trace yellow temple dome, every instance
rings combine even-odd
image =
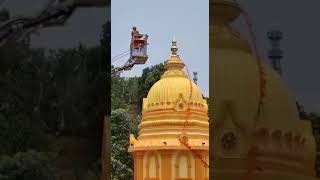
[[[154,84],[149,91],[147,97],[143,99],[142,117],[141,122],[139,125],[139,135],[135,144],[135,149],[143,148],[147,145],[154,148],[159,148],[163,146],[163,142],[167,142],[165,148],[178,148],[185,149],[178,140],[182,133],[187,134],[190,144],[201,149],[208,149],[208,106],[206,101],[203,97],[200,89],[193,81],[189,79],[187,73],[184,72],[185,65],[182,61],[177,52],[178,50],[175,38],[172,42],[171,55],[165,63],[166,70],[159,81]],[[184,128],[187,120],[188,125]]]
[[[127,150],[133,154],[134,164],[134,172],[135,180],[142,180],[149,179],[160,180],[183,179],[187,180],[200,179],[202,180],[209,179],[209,133],[208,110],[207,102],[202,96],[201,90],[197,86],[188,76],[183,70],[185,66],[177,53],[178,49],[174,38],[171,49],[172,53],[165,64],[166,71],[162,75],[161,79],[152,86],[146,98],[143,99],[142,116],[141,121],[138,127],[139,130],[137,139],[132,134],[130,137],[130,148]]]
[[[203,103],[203,99],[201,91],[194,82],[190,82],[190,80],[184,77],[171,77],[169,78],[163,78],[153,85],[148,94],[147,99],[147,105],[148,105],[167,102],[173,102],[181,95],[186,98],[190,99],[191,102],[194,102]],[[192,88],[192,93],[191,91]],[[191,93],[191,98],[190,96]]]
[[[239,33],[231,27],[231,23],[240,15],[241,9],[239,5],[233,0],[210,0],[210,54],[212,54],[210,61],[210,98],[212,105],[214,114],[213,121],[209,121],[214,123],[213,134],[210,138],[210,142],[215,147],[212,157],[216,159],[211,160],[215,166],[215,174],[212,175],[218,179],[228,179],[228,177],[240,177],[248,174],[248,169],[240,165],[244,160],[249,161],[255,160],[254,165],[259,170],[255,170],[254,179],[307,179],[314,176],[315,154],[315,142],[312,135],[312,130],[309,122],[300,120],[295,102],[288,90],[285,84],[277,72],[267,63],[257,57],[248,42],[240,38]],[[259,150],[255,155],[250,154],[252,149]],[[236,167],[229,168],[227,164],[239,164]]]
[[[199,88],[193,81],[189,79],[187,74],[182,70],[185,66],[177,53],[178,49],[176,45],[176,41],[173,39],[173,44],[171,49],[172,53],[171,57],[167,60],[165,66],[166,70],[159,81],[154,84],[151,88],[145,100],[145,104],[144,108],[147,109],[152,106],[159,104],[164,104],[171,103],[177,100],[181,96],[186,100],[191,101],[189,102],[197,103],[201,106],[205,106],[206,103],[204,101],[201,90]]]
[[[272,129],[289,129],[297,133],[304,131],[299,120],[299,116],[296,105],[284,82],[279,75],[269,64],[255,56],[248,42],[245,41],[239,37],[239,33],[234,30],[229,25],[240,13],[240,8],[234,0],[215,0],[210,3],[213,10],[214,19],[211,27],[210,44],[211,50],[214,58],[211,64],[213,66],[212,70],[215,75],[210,83],[210,89],[212,89],[214,99],[213,103],[217,104],[223,101],[236,102],[237,117],[244,128],[249,132],[253,125],[255,120],[260,121],[256,125]],[[256,120],[255,117],[259,103],[262,103],[260,116]],[[220,111],[214,113],[219,116]],[[263,92],[263,96],[261,102],[260,99]],[[258,65],[258,60],[262,64]],[[220,121],[219,118],[215,120]]]

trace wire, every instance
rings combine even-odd
[[[263,68],[260,56],[258,50],[257,45],[256,41],[257,42],[256,38],[249,15],[248,14],[242,6],[240,1],[238,1],[238,2],[241,12],[243,15],[245,19],[246,24],[249,30],[249,34],[251,39],[253,51],[253,53],[255,56],[257,62],[259,73],[259,89],[260,91],[258,106],[256,114],[254,118],[255,120],[255,125],[261,114],[261,112],[263,104],[263,100],[265,96],[266,82],[265,74],[266,75],[264,68],[263,70]]]
[[[252,24],[248,14],[241,5],[241,2],[238,0],[238,2],[241,12],[244,16],[247,25],[249,30],[249,34],[252,42],[253,53],[254,53],[256,59],[259,72],[259,93],[260,93],[258,101],[258,106],[256,114],[254,118],[254,127],[256,127],[258,119],[260,117],[263,104],[263,102],[265,95],[266,83],[266,79],[265,75],[266,75],[265,71],[262,65],[261,59],[257,48],[256,39],[252,26]],[[249,156],[248,165],[248,171],[245,178],[246,180],[251,179],[252,179],[252,175],[253,173],[256,169],[256,160],[257,152],[260,150],[254,147],[251,147],[251,150],[255,152],[253,154]]]
[[[128,51],[125,51],[113,57],[112,56],[112,60],[118,57],[119,56],[120,56],[129,52],[131,50],[126,50]]]
[[[183,127],[181,131],[181,135],[179,139],[180,143],[184,145],[195,157],[198,157],[205,166],[205,167],[209,168],[209,163],[205,160],[203,156],[196,151],[194,151],[190,145],[189,146],[188,142],[183,139],[186,135],[186,129],[188,125],[188,121],[191,114],[190,109],[190,104],[192,97],[193,91],[193,87],[191,78],[188,67],[186,65],[185,67],[189,81],[190,89],[189,99],[187,103],[188,103],[188,106],[185,112],[185,121]]]
[[[125,57],[130,54],[129,52],[125,54],[124,54],[113,59],[112,62],[113,63],[123,58],[124,57]]]

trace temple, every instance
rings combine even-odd
[[[203,97],[201,91],[193,81],[189,79],[187,74],[182,69],[186,66],[181,60],[178,54],[177,42],[173,39],[171,50],[172,53],[165,65],[166,70],[159,81],[154,84],[149,91],[147,97],[143,99],[142,118],[139,127],[139,134],[137,139],[131,134],[129,152],[132,153],[134,160],[134,180],[209,180],[209,158],[208,154],[209,144],[209,135],[208,110],[207,102]]]
[[[233,0],[210,0],[210,103],[213,108],[210,124],[210,148],[214,148],[210,153],[210,178],[217,180],[234,180],[238,179],[257,180],[300,180],[315,179],[315,161],[316,153],[315,142],[309,122],[300,120],[295,103],[278,73],[268,64],[261,60],[249,43],[239,37],[239,33],[230,26],[241,15],[241,7]]]

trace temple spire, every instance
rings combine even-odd
[[[174,35],[172,42],[171,50],[172,54],[173,55],[177,55],[177,53],[178,49],[176,39]]]
[[[175,37],[173,37],[171,48],[171,55],[167,60],[165,64],[165,66],[166,70],[162,76],[162,78],[167,77],[176,77],[178,76],[187,78],[187,76],[184,72],[183,69],[185,66],[185,65],[181,60],[177,52],[178,52],[177,42]]]

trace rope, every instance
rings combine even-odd
[[[181,131],[181,137],[179,139],[180,143],[184,145],[193,155],[199,158],[204,165],[204,166],[208,168],[209,167],[209,163],[207,163],[203,156],[196,151],[192,149],[192,148],[189,144],[184,138],[185,136],[186,138],[186,129],[188,125],[188,121],[191,114],[189,106],[190,106],[191,98],[192,98],[193,90],[192,82],[189,71],[187,67],[188,66],[185,66],[187,73],[188,79],[189,77],[190,92],[189,97],[187,110],[185,112],[185,121],[183,127]]]
[[[249,34],[251,39],[253,51],[251,52],[254,54],[257,64],[259,72],[259,93],[258,106],[256,114],[254,118],[255,122],[255,126],[260,117],[263,104],[263,101],[265,96],[266,82],[265,75],[265,71],[262,65],[261,59],[259,54],[256,42],[257,42],[255,34],[253,30],[251,21],[248,14],[241,5],[241,4],[242,3],[238,2],[241,12],[243,15],[245,19],[245,22],[249,30]]]
[[[256,113],[254,119],[254,127],[256,127],[258,121],[261,114],[262,108],[264,104],[263,103],[266,94],[265,89],[266,91],[266,79],[265,75],[266,75],[264,68],[263,68],[261,60],[257,47],[255,34],[253,30],[252,24],[250,18],[248,14],[241,5],[241,2],[238,1],[241,13],[242,13],[245,19],[245,22],[249,30],[249,34],[251,39],[253,51],[257,63],[259,74],[259,92],[258,105]],[[252,179],[253,174],[256,169],[256,160],[258,149],[254,147],[252,147],[249,152],[254,151],[253,153],[249,153],[248,170],[248,171],[245,177],[246,180],[251,179]]]

